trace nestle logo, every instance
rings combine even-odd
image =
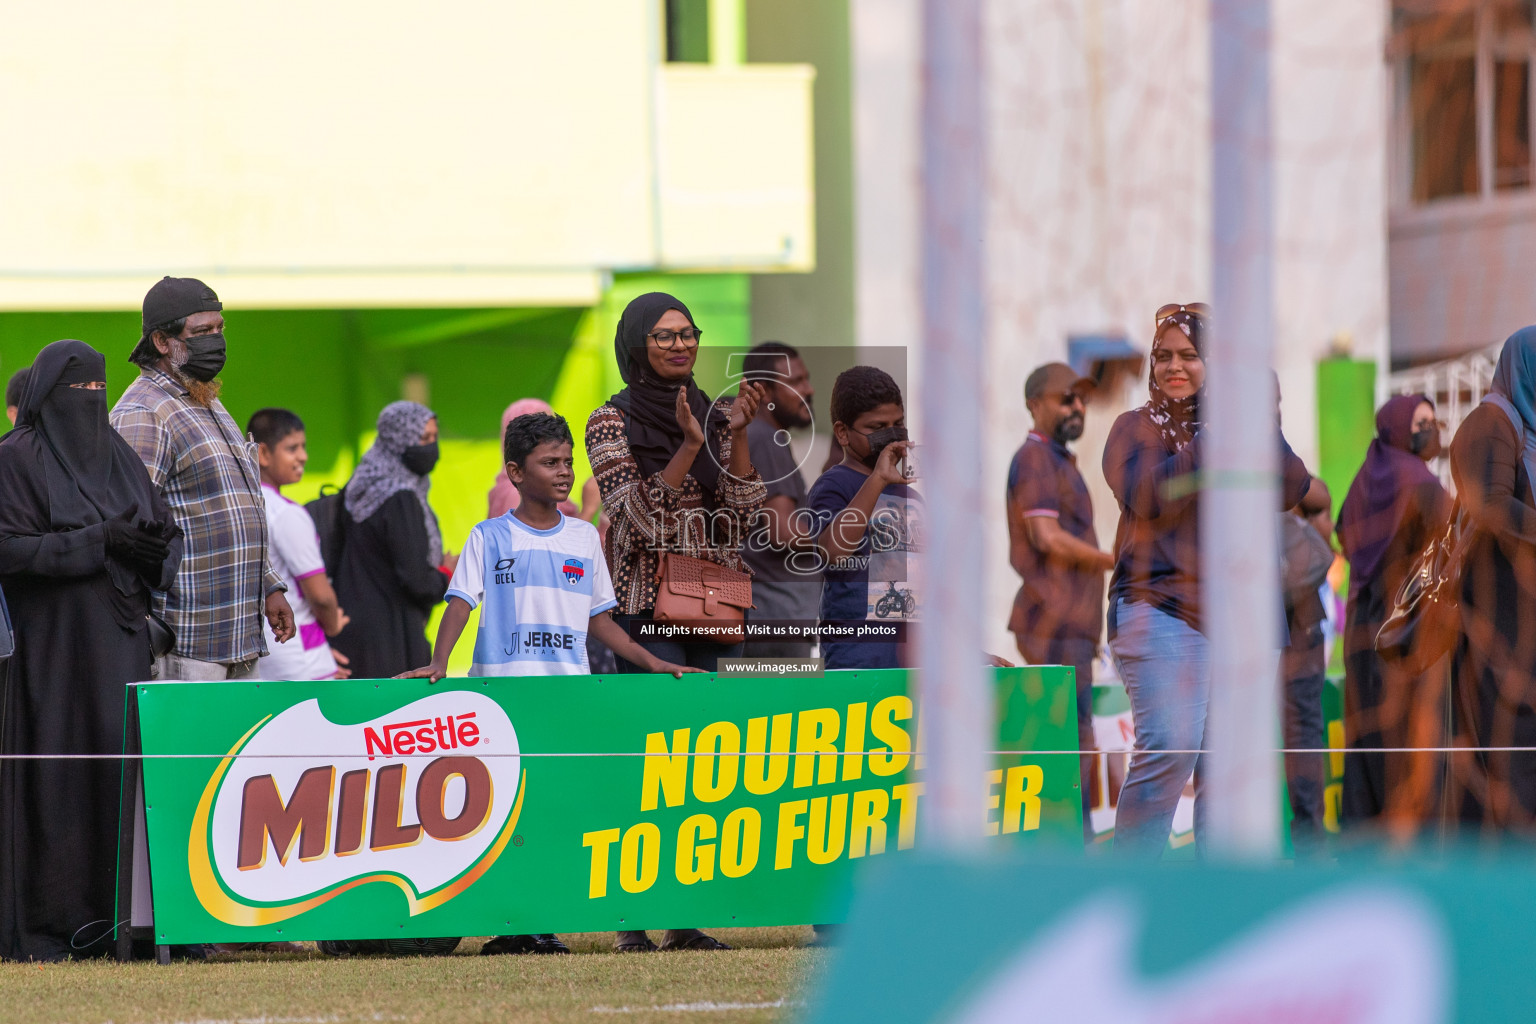
[[[478,745],[480,734],[473,711],[464,714],[384,724],[378,731],[371,727],[364,727],[364,737],[368,759],[373,760],[375,756],[389,756],[433,753]]]

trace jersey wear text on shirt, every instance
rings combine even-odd
[[[597,530],[589,523],[562,515],[559,524],[548,530],[535,530],[510,513],[478,524],[471,532],[446,593],[482,610],[470,675],[587,674],[586,637],[590,618],[617,606]]]

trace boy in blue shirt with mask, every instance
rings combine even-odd
[[[876,367],[855,366],[840,374],[833,385],[830,408],[834,434],[844,453],[842,462],[827,469],[811,488],[807,503],[815,515],[815,530],[825,567],[820,616],[824,628],[856,629],[859,625],[908,627],[917,619],[919,594],[916,574],[922,513],[922,499],[911,487],[904,463],[909,453],[902,392],[893,377]],[[826,668],[895,668],[907,666],[906,647],[910,640],[841,639],[823,635],[822,648]]]

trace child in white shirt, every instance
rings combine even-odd
[[[470,534],[450,582],[431,664],[401,676],[441,679],[447,674],[447,662],[474,606],[482,607],[471,675],[588,674],[586,647],[588,630],[619,656],[655,673],[701,672],[660,660],[631,639],[609,614],[616,602],[598,531],[590,523],[567,517],[557,506],[568,498],[574,477],[572,436],[564,418],[541,412],[512,419],[502,440],[506,474],[521,495],[515,510],[477,525]],[[485,944],[482,953],[568,954],[569,948],[553,934],[496,936]]]
[[[256,677],[268,680],[304,680],[346,678],[345,657],[332,650],[325,639],[338,633],[349,620],[339,605],[321,557],[318,534],[306,509],[281,495],[281,488],[301,481],[307,460],[304,426],[299,417],[287,409],[265,408],[252,415],[246,431],[258,443],[258,457],[269,531],[268,556],[270,565],[288,586],[288,599],[294,615],[296,635],[286,643],[277,643],[270,626],[262,619],[269,653],[258,661]]]
[[[571,433],[564,419],[544,412],[517,417],[509,425],[503,441],[506,473],[521,495],[516,510],[478,524],[471,533],[451,578],[431,664],[400,676],[442,679],[447,673],[447,662],[475,606],[482,606],[471,675],[587,674],[586,640],[589,631],[619,656],[651,672],[675,675],[697,671],[660,660],[633,641],[609,614],[616,602],[598,531],[590,523],[566,516],[557,506],[568,497],[574,477]]]

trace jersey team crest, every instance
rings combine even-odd
[[[565,560],[562,569],[563,574],[568,584],[575,587],[584,577],[584,563],[578,559],[571,558]]]

